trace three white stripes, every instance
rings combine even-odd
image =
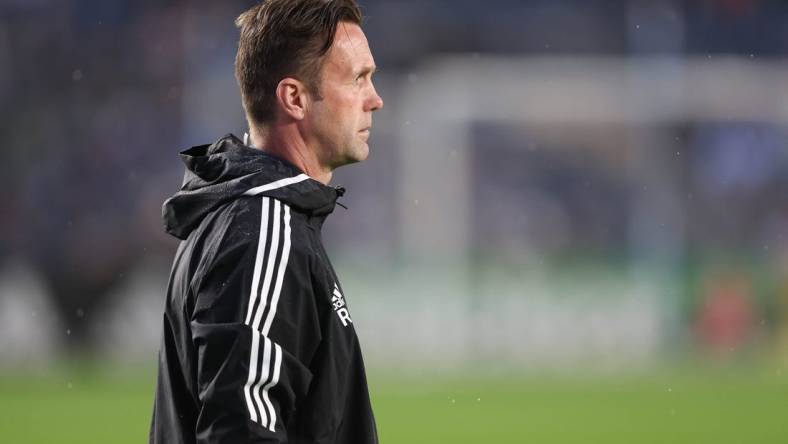
[[[260,232],[251,291],[245,323],[252,328],[252,340],[249,367],[249,374],[244,389],[244,394],[251,419],[274,432],[276,422],[276,413],[268,394],[270,389],[278,384],[282,361],[282,348],[267,337],[275,315],[281,291],[284,274],[289,258],[291,235],[289,207],[274,199],[263,197],[262,202]],[[269,223],[271,227],[271,237],[269,242],[268,235]],[[265,313],[265,318],[261,330],[260,325]],[[282,238],[281,252],[280,249],[280,233]],[[262,360],[259,358],[262,344]],[[266,255],[266,245],[269,249]],[[258,364],[261,370],[258,374]],[[261,275],[263,279],[261,284],[260,279]]]

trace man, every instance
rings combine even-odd
[[[183,188],[163,205],[167,231],[182,240],[175,258],[166,302],[156,395],[150,437],[151,443],[322,443],[357,444],[378,442],[359,345],[343,290],[323,247],[319,230],[344,190],[328,186],[334,168],[367,158],[372,112],[384,106],[371,81],[376,67],[360,25],[361,15],[354,0],[269,0],[242,14],[236,22],[241,31],[235,69],[251,134],[249,145],[229,134],[213,144],[195,147],[181,153],[187,168]]]

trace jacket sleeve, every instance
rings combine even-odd
[[[203,251],[215,253],[205,255],[192,284],[191,331],[194,350],[199,413],[195,431],[198,443],[278,443],[287,441],[287,426],[307,392],[312,378],[308,365],[321,340],[317,311],[311,286],[309,256],[293,246],[290,209],[278,201],[262,197],[261,212],[248,211],[216,221],[210,239],[206,239]]]

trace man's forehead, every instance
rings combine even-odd
[[[338,61],[350,62],[354,65],[374,66],[374,61],[366,38],[363,32],[359,26],[355,24],[344,22],[338,24],[333,46],[331,52],[337,57]]]
[[[363,48],[368,49],[368,44],[365,36],[359,25],[347,22],[339,22],[336,31],[334,43],[337,47],[345,47],[351,49],[355,49],[360,46]]]

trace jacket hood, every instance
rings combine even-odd
[[[266,196],[275,198],[304,213],[316,216],[325,216],[333,211],[337,198],[344,194],[344,188],[327,186],[311,178],[290,163],[259,150],[247,146],[231,133],[212,144],[195,146],[179,154],[186,167],[182,187],[175,195],[165,201],[163,208],[163,216],[166,232],[183,240],[196,228],[206,215],[224,203],[245,196]]]

